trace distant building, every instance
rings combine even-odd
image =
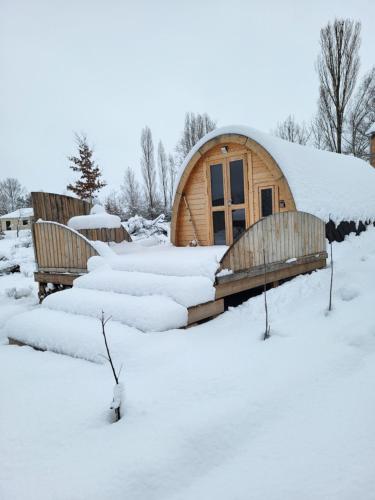
[[[15,230],[20,229],[31,229],[31,224],[33,216],[33,208],[20,208],[13,212],[0,216],[0,229],[3,231]]]

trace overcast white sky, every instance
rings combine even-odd
[[[221,125],[244,124],[266,131],[273,129],[276,123],[291,113],[299,120],[308,120],[315,111],[318,87],[314,65],[319,49],[319,29],[336,16],[351,17],[362,22],[361,70],[366,72],[375,62],[375,0],[247,0],[216,1],[140,0],[133,2],[123,0],[0,0],[0,177],[15,176],[30,190],[64,191],[73,174],[68,168],[67,155],[74,152],[73,131],[85,131],[96,152],[96,157],[110,186],[114,188],[120,183],[126,166],[131,166],[139,171],[139,139],[142,126],[151,126],[155,144],[160,138],[171,151],[179,137],[186,111],[207,112]]]

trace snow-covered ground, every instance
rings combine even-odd
[[[16,316],[22,312],[26,311],[37,303],[37,287],[33,280],[34,262],[34,253],[31,244],[31,232],[28,230],[21,230],[18,237],[15,231],[5,231],[5,238],[0,240],[0,331],[5,322],[12,316]],[[13,274],[6,274],[2,275],[5,269],[15,265],[20,265],[20,271]],[[0,338],[0,342],[4,339]]]
[[[327,314],[330,269],[299,277],[268,293],[272,338],[263,342],[264,322],[263,296],[259,296],[207,323],[190,329],[148,334],[114,321],[108,324],[108,337],[118,366],[123,364],[121,379],[125,386],[125,416],[117,423],[111,423],[109,407],[113,383],[109,366],[99,355],[103,348],[99,320],[79,315],[74,328],[64,329],[65,311],[53,311],[56,319],[46,307],[34,309],[39,321],[42,313],[55,334],[56,341],[77,356],[98,361],[94,363],[48,352],[38,352],[26,347],[0,345],[0,498],[7,500],[100,500],[108,498],[115,500],[208,500],[322,500],[371,500],[375,498],[375,437],[373,420],[375,411],[375,286],[375,227],[358,237],[352,236],[343,243],[333,245],[335,263],[333,311]],[[35,296],[18,299],[6,296],[5,288],[32,285],[32,278],[22,275],[0,276],[0,324],[4,324],[4,318],[34,307]]]

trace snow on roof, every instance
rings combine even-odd
[[[226,134],[239,134],[250,138],[265,148],[275,160],[283,172],[288,182],[296,204],[297,210],[308,212],[327,221],[331,218],[336,222],[344,220],[364,221],[368,219],[375,220],[375,169],[366,162],[352,156],[325,151],[289,142],[249,127],[235,125],[216,129],[205,136],[195,145],[186,158],[178,173],[176,181],[176,190],[182,174],[194,154],[208,141],[218,136]]]
[[[1,219],[5,219],[33,217],[33,208],[21,208],[10,213],[0,216]]]

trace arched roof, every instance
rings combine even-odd
[[[247,138],[255,142],[271,156],[284,174],[293,195],[297,210],[308,212],[327,221],[331,218],[336,222],[344,220],[352,220],[356,221],[375,220],[375,169],[368,163],[352,156],[323,151],[289,142],[249,127],[235,125],[216,129],[201,139],[190,152],[181,166],[176,178],[176,194],[181,189],[182,177],[185,171],[194,162],[194,157],[201,156],[205,151],[204,145],[212,140],[221,136],[226,136],[229,143],[231,135]]]

